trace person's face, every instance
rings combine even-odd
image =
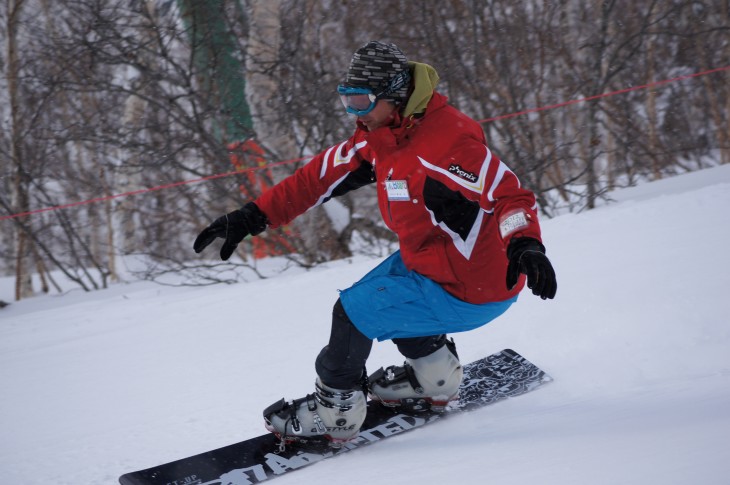
[[[387,100],[382,99],[377,101],[376,106],[368,113],[366,115],[358,116],[358,120],[362,122],[370,132],[371,132],[381,127],[389,124],[393,118],[396,107],[394,103]]]

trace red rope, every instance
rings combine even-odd
[[[181,181],[163,185],[101,197],[34,210],[16,214],[4,216],[0,216],[0,221],[10,219],[23,217],[50,211],[58,210],[121,198],[140,194],[162,190],[226,177],[238,174],[246,173],[300,161],[307,158],[303,158],[274,162],[265,166],[247,168],[240,170],[217,174],[200,178]]]
[[[101,197],[29,211],[22,213],[0,216],[0,221],[24,217],[46,212],[69,208],[152,192],[226,177],[239,174],[246,173],[301,161],[308,157],[274,162],[265,166],[255,167],[188,180]],[[730,65],[727,66],[672,78],[592,96],[541,107],[534,108],[477,121],[481,124],[516,117],[521,115],[549,110],[630,92],[654,87],[724,71],[730,70]]]
[[[697,73],[680,76],[673,78],[654,82],[642,85],[601,94],[569,101],[547,106],[529,109],[518,112],[480,120],[479,123],[486,123],[518,116],[530,113],[539,112],[567,106],[584,102],[592,101],[598,99],[630,92],[654,87],[664,85],[670,83],[697,77],[723,71],[730,70],[730,65],[723,67],[704,71]]]

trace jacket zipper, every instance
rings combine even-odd
[[[385,186],[386,190],[386,200],[388,216],[390,220],[390,224],[394,226],[391,210],[391,203],[390,198],[388,193],[387,182],[391,180],[393,172],[393,168],[391,168],[386,178],[386,182]]]

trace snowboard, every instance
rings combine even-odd
[[[398,434],[515,396],[531,391],[552,380],[547,374],[513,350],[507,349],[464,365],[464,373],[458,400],[453,402],[441,414],[430,411],[410,414],[370,401],[367,408],[367,416],[359,436],[338,449],[316,442],[296,442],[281,446],[279,440],[270,433],[204,453],[165,464],[123,475],[119,479],[121,485],[239,485],[259,483],[312,464],[327,458],[351,451],[383,440]]]

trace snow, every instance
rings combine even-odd
[[[730,217],[730,166],[721,166],[615,193],[615,202],[595,210],[543,221],[544,239],[560,281],[556,301],[543,301],[526,292],[504,316],[481,329],[455,336],[462,361],[469,361],[507,347],[517,350],[556,379],[534,392],[407,433],[279,478],[276,483],[354,483],[364,480],[387,484],[422,483],[571,485],[576,484],[727,484],[730,476],[727,441],[730,434],[730,299],[726,293],[730,282]],[[271,278],[238,284],[196,288],[159,286],[149,283],[119,284],[108,290],[43,297],[17,302],[0,311],[0,482],[29,484],[113,484],[124,473],[216,448],[263,432],[261,409],[282,397],[298,397],[313,390],[313,360],[328,338],[330,311],[339,290],[350,285],[380,260],[361,257],[327,264],[307,272],[271,272]],[[369,364],[371,369],[402,361],[392,343],[376,343]],[[12,300],[11,280],[0,281],[0,300]]]

